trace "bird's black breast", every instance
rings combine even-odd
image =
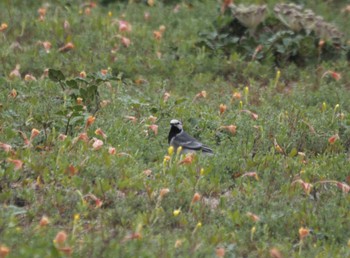
[[[171,126],[171,127],[168,137],[168,143],[169,145],[171,141],[173,137],[174,137],[181,132],[181,130],[174,126]]]

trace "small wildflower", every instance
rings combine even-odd
[[[170,191],[170,189],[168,188],[164,188],[160,190],[160,195],[159,193],[160,198],[164,198]]]
[[[4,32],[8,27],[8,24],[6,23],[1,23],[0,28],[0,32]]]
[[[50,222],[48,217],[44,215],[44,217],[43,215],[39,223],[40,227],[44,227],[48,225]]]
[[[125,118],[132,122],[134,124],[138,123],[137,122],[137,118],[133,116],[125,116]]]
[[[332,136],[328,139],[328,141],[330,144],[334,144],[338,139],[339,141],[339,136],[340,135],[336,134]]]
[[[108,152],[109,154],[114,155],[116,154],[116,148],[112,147],[109,147]]]
[[[60,52],[67,52],[75,48],[75,45],[73,43],[69,42],[67,44],[57,50]]]
[[[146,170],[145,171],[144,169],[143,174],[148,177],[151,176],[152,172],[152,170],[148,169]]]
[[[166,102],[167,102],[170,97],[170,93],[169,92],[165,92],[163,96],[163,101]]]
[[[108,14],[109,17],[112,17],[113,15],[111,11],[109,11]]]
[[[23,165],[23,162],[20,160],[19,160],[8,158],[7,161],[13,164],[14,164],[14,170],[16,171],[22,169]]]
[[[260,217],[257,215],[250,212],[247,212],[247,216],[254,222],[256,222],[260,221]]]
[[[227,106],[223,104],[220,104],[219,109],[220,115],[221,115],[227,110]]]
[[[92,146],[94,150],[98,150],[102,148],[103,144],[103,141],[98,139],[94,139],[96,140],[94,141]]]
[[[236,134],[237,126],[233,125],[230,125],[226,126],[221,126],[220,128],[227,130],[229,132],[233,135],[234,135]]]
[[[199,201],[201,199],[201,195],[199,193],[195,193],[193,197],[191,202],[192,204]]]
[[[276,248],[271,248],[269,252],[270,253],[270,257],[273,258],[281,258],[283,257],[280,251]]]
[[[121,42],[124,47],[128,48],[131,44],[131,40],[129,38],[125,37],[121,37]]]
[[[62,134],[59,134],[58,138],[60,141],[64,141],[67,137],[67,135],[65,135],[61,133]]]
[[[155,123],[157,121],[157,117],[155,117],[151,115],[152,116],[147,117],[149,118],[147,119],[153,123]]]
[[[237,92],[234,92],[232,96],[233,99],[238,100],[242,98],[242,97],[241,93]]]
[[[144,15],[144,20],[146,21],[150,20],[150,13],[149,12],[145,12]]]
[[[119,31],[122,32],[131,32],[132,28],[132,27],[129,22],[122,20],[120,20],[118,21],[119,25]]]
[[[155,30],[154,32],[153,30],[153,35],[156,40],[161,40],[162,36],[162,33],[159,31]]]
[[[12,150],[12,146],[11,145],[0,142],[0,149],[2,149],[6,152],[10,152]]]
[[[47,41],[43,41],[45,42],[42,42],[42,46],[43,46],[46,52],[46,53],[50,53],[50,50],[52,46],[51,42]]]
[[[31,132],[30,141],[31,141],[37,136],[40,134],[40,131],[34,128],[33,128]]]
[[[12,89],[9,94],[9,96],[13,98],[14,100],[16,98],[18,94],[16,90],[17,89]]]
[[[4,258],[10,253],[10,249],[7,247],[3,245],[0,245],[0,258]]]
[[[217,257],[220,258],[224,257],[225,255],[225,249],[223,247],[219,247],[218,249],[217,247],[215,252]]]
[[[89,140],[87,133],[80,133],[78,136],[78,140],[85,141],[83,142],[88,142]]]
[[[11,71],[9,75],[10,79],[21,78],[21,75],[19,71],[20,70],[20,66],[18,63],[15,67],[15,69]]]
[[[96,208],[100,208],[103,204],[103,202],[98,198],[96,198],[95,201],[95,206]]]
[[[190,153],[186,155],[184,159],[183,159],[179,162],[180,166],[182,164],[186,164],[184,165],[188,164],[192,164],[192,163],[194,159],[194,153]]]
[[[77,106],[78,105],[82,105],[83,103],[83,98],[79,97],[76,99]]]
[[[310,231],[308,228],[301,227],[299,230],[299,234],[300,240],[302,240],[309,235]]]
[[[205,171],[204,168],[201,168],[200,171],[200,175],[203,176],[205,175]]]
[[[350,191],[350,186],[345,183],[339,182],[336,183],[336,184],[339,189],[340,189],[345,193],[349,193]]]
[[[203,90],[204,91],[202,91],[195,95],[195,99],[200,98],[206,98],[207,96],[207,92]]]
[[[59,231],[56,236],[54,240],[54,243],[60,245],[64,244],[64,243],[67,239],[67,234],[63,231]]]
[[[86,128],[88,128],[90,126],[95,122],[96,118],[93,116],[89,116],[87,119],[86,124]]]
[[[95,130],[95,134],[98,135],[102,136],[105,140],[107,138],[107,136],[103,131],[101,128],[99,128]]]
[[[177,248],[181,247],[183,243],[183,240],[177,239],[179,240],[176,240],[174,247]]]
[[[74,213],[74,221],[79,221],[80,219],[80,214],[76,213],[75,215]]]
[[[103,100],[100,102],[100,106],[103,108],[107,106],[110,102],[109,100]]]
[[[164,162],[167,162],[171,160],[171,157],[167,155],[165,156],[164,157]]]
[[[196,226],[196,228],[201,228],[202,227],[202,223],[200,222],[198,222]]]
[[[87,75],[85,71],[81,71],[79,74],[79,77],[82,78],[86,78]]]
[[[182,146],[179,146],[176,151],[176,155],[179,156],[181,154],[182,150]]]
[[[154,124],[150,125],[148,127],[152,132],[153,130],[154,135],[157,135],[158,133],[158,125]]]
[[[168,149],[168,155],[171,156],[173,155],[174,151],[174,147],[173,146],[169,146]]]
[[[173,211],[173,216],[175,217],[177,216],[181,213],[181,209],[177,209]]]

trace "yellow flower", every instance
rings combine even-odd
[[[201,176],[204,176],[205,172],[204,168],[201,168],[200,173]]]
[[[109,18],[110,17],[112,17],[112,12],[110,10],[108,13]]]
[[[196,226],[196,228],[198,228],[202,227],[202,223],[200,222],[198,222]]]
[[[177,216],[181,213],[181,209],[177,209],[173,211],[174,218],[175,217]]]
[[[173,155],[174,151],[174,147],[172,146],[171,145],[168,149],[168,155],[171,156]]]
[[[76,213],[78,214],[74,214],[74,221],[76,221],[80,220],[80,214]]]
[[[177,149],[176,154],[179,155],[180,155],[180,154],[182,150],[182,146],[179,146]]]

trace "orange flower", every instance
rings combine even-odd
[[[283,257],[280,251],[276,248],[271,248],[269,252],[270,253],[270,257],[273,258],[281,258]]]
[[[167,102],[167,101],[170,97],[171,96],[169,92],[165,92],[163,96],[163,101],[166,102]]]
[[[253,177],[257,180],[259,180],[259,178],[257,172],[247,172],[243,174],[242,177]]]
[[[46,41],[42,42],[42,44],[46,52],[49,53],[52,46],[52,45],[49,41]]]
[[[192,199],[191,204],[192,204],[199,201],[201,199],[201,195],[199,193],[195,193]]]
[[[234,135],[236,134],[237,126],[233,125],[230,125],[226,126],[221,126],[220,128],[227,130],[229,132],[233,135]]]
[[[125,118],[132,122],[134,124],[138,123],[137,122],[137,118],[133,116],[125,116]]]
[[[156,136],[158,133],[158,125],[154,124],[151,125],[150,124],[148,128],[153,131],[153,132]]]
[[[242,96],[241,93],[237,92],[234,92],[232,96],[232,98],[237,100],[241,99]]]
[[[30,143],[30,142],[27,138],[26,134],[21,131],[19,131],[19,133],[21,136],[23,140],[25,145],[29,145]]]
[[[81,71],[79,75],[80,78],[86,78],[86,76],[87,76],[85,71]]]
[[[161,40],[162,36],[162,32],[157,30],[155,30],[154,32],[153,30],[153,35],[156,40]]]
[[[222,247],[218,248],[217,247],[215,252],[217,257],[220,258],[224,257],[225,255],[225,249]]]
[[[4,258],[10,253],[10,249],[7,247],[3,245],[0,245],[0,258]]]
[[[27,74],[26,74],[24,78],[25,81],[36,81],[36,79],[33,75]]]
[[[4,32],[8,27],[7,23],[1,23],[0,28],[0,32]]]
[[[31,132],[30,141],[31,141],[37,136],[40,134],[40,131],[34,128],[33,128]]]
[[[2,149],[6,152],[10,152],[12,150],[12,146],[11,145],[0,142],[0,148]]]
[[[192,163],[194,159],[194,153],[190,153],[186,155],[184,159],[183,159],[179,162],[180,166],[182,164],[186,164],[184,165],[188,164],[192,164]]]
[[[330,72],[332,78],[338,81],[339,80],[341,79],[341,74],[333,71]]]
[[[299,183],[302,187],[306,194],[309,194],[313,186],[312,184],[302,181],[304,180],[298,179],[294,181],[293,180],[292,185],[296,185],[294,184]]]
[[[254,222],[260,221],[260,217],[257,215],[250,212],[247,212],[247,216]]]
[[[121,42],[124,47],[129,47],[131,44],[131,40],[129,38],[125,37],[121,37]]]
[[[220,104],[219,109],[220,115],[221,115],[226,111],[227,107],[226,105],[222,104]]]
[[[38,14],[41,16],[46,16],[47,10],[45,7],[42,7],[38,9]]]
[[[59,231],[56,236],[54,240],[54,243],[58,244],[59,245],[65,244],[64,243],[67,239],[67,234],[63,231]]]
[[[43,215],[39,223],[40,227],[44,227],[48,225],[50,222],[48,217],[44,215],[44,217]]]
[[[328,139],[328,141],[330,144],[334,144],[338,139],[339,141],[339,136],[340,135],[336,134],[332,136]]]
[[[195,95],[195,99],[200,98],[206,98],[207,96],[207,92],[203,90],[204,91],[202,91]]]
[[[170,192],[170,189],[168,188],[164,188],[160,190],[160,195],[159,193],[160,198],[162,198]]]
[[[108,147],[110,148],[108,150],[109,154],[114,155],[116,154],[116,148],[112,147]]]
[[[103,141],[98,139],[94,139],[96,140],[94,141],[92,146],[94,150],[98,150],[102,148],[103,144]]]
[[[100,208],[103,204],[103,202],[98,198],[96,198],[95,201],[95,206],[96,208]]]
[[[86,128],[90,126],[95,122],[96,118],[93,116],[89,116],[86,122]]]
[[[10,76],[9,74],[10,79],[21,78],[21,75],[19,71],[20,70],[20,66],[18,63],[15,67],[15,69],[10,72]]]
[[[97,135],[101,135],[105,140],[107,137],[107,135],[103,132],[101,128],[99,128],[95,130],[95,134]]]
[[[240,111],[248,114],[249,114],[253,120],[257,120],[258,119],[258,115],[257,114],[252,112],[248,110],[242,110]]]
[[[148,121],[149,120],[153,123],[155,123],[157,121],[157,117],[155,117],[151,115],[148,117]]]
[[[77,174],[79,170],[73,165],[71,164],[67,167],[66,172],[67,173],[69,174],[69,176],[73,176]]]
[[[299,234],[300,240],[302,240],[309,235],[310,231],[309,229],[302,227],[299,229]]]
[[[67,43],[67,44],[57,50],[60,52],[67,52],[75,48],[74,44],[70,42]]]
[[[77,136],[77,140],[82,140],[80,141],[88,142],[89,139],[87,133],[80,133],[78,137]]]
[[[9,158],[8,157],[7,161],[13,164],[14,164],[14,170],[16,171],[22,169],[23,165],[23,162],[20,160],[16,160]]]

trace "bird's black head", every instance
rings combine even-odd
[[[168,137],[168,143],[170,144],[171,139],[181,132],[183,130],[182,123],[182,122],[176,119],[172,119],[170,122],[171,127],[170,130]]]

